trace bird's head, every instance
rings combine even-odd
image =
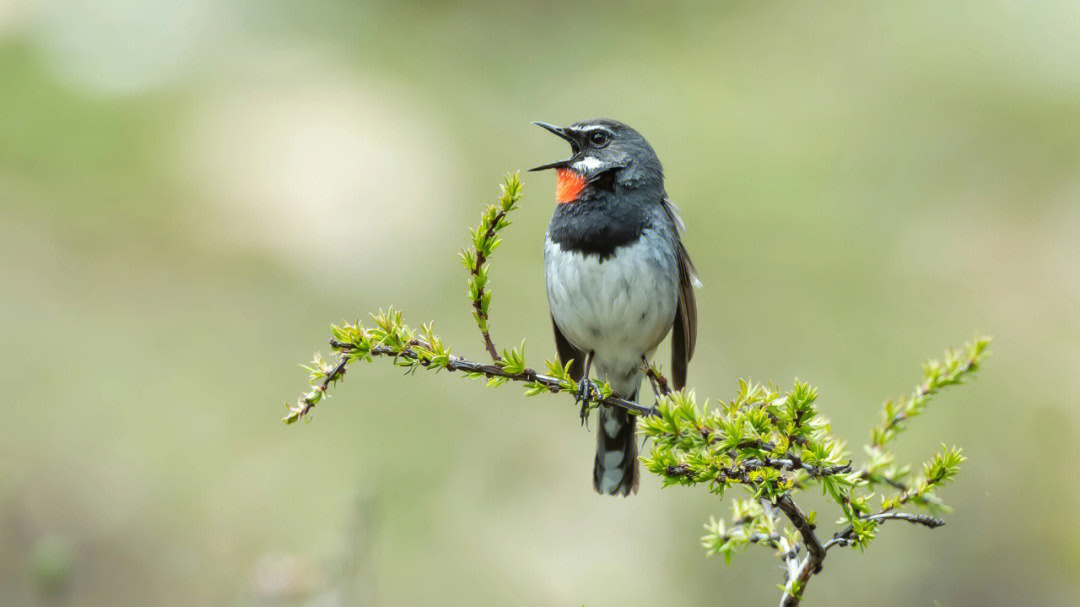
[[[572,156],[568,159],[536,167],[532,171],[555,169],[558,176],[556,198],[559,203],[576,202],[596,190],[611,190],[616,184],[626,187],[662,186],[663,181],[661,164],[651,146],[637,131],[617,121],[605,119],[595,119],[575,123],[564,128],[541,122],[534,123],[567,141],[571,145]]]

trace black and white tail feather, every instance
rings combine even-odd
[[[601,407],[598,414],[597,445],[593,473],[593,485],[595,490],[601,494],[626,496],[637,491],[639,480],[639,468],[637,460],[636,417],[625,410],[611,407]],[[633,394],[627,399],[637,401],[637,394]]]

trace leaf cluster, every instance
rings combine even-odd
[[[734,398],[709,407],[699,403],[693,391],[677,392],[661,397],[654,416],[643,419],[640,431],[652,440],[652,451],[641,459],[647,469],[663,478],[663,485],[704,485],[709,492],[722,496],[733,487],[741,488],[749,498],[733,500],[731,521],[711,520],[702,541],[708,554],[723,554],[726,560],[739,549],[751,543],[768,544],[784,556],[805,548],[814,541],[792,527],[779,525],[775,507],[763,508],[752,504],[780,505],[798,492],[815,486],[837,506],[840,525],[847,525],[826,544],[865,548],[874,538],[882,521],[898,519],[930,526],[942,524],[937,518],[893,512],[907,505],[936,514],[947,510],[935,491],[955,478],[964,459],[959,448],[944,446],[923,465],[920,475],[912,475],[910,466],[896,466],[894,456],[886,447],[909,419],[924,412],[931,397],[944,387],[961,384],[977,370],[990,341],[982,336],[958,350],[947,350],[943,361],[929,360],[923,367],[924,379],[909,397],[883,404],[882,423],[873,431],[871,443],[864,448],[869,461],[855,468],[843,441],[833,435],[829,421],[818,411],[818,390],[801,380],[782,395],[774,385],[763,385],[741,380]],[[811,531],[817,527],[816,512],[801,514]],[[875,509],[875,488],[886,489]]]
[[[489,258],[503,241],[498,237],[499,232],[510,225],[508,214],[516,209],[522,194],[522,185],[518,174],[514,173],[506,176],[500,190],[500,196],[497,204],[489,205],[482,214],[480,224],[471,230],[472,247],[463,249],[459,255],[463,265],[469,272],[466,294],[473,306],[473,316],[484,340],[485,346],[493,360],[498,360],[499,356],[490,337],[489,314],[491,292],[488,288]]]

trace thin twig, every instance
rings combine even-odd
[[[812,575],[819,573],[826,555],[825,549],[814,532],[814,526],[810,524],[805,515],[794,502],[789,494],[785,493],[777,500],[776,505],[786,516],[803,538],[803,542],[807,549],[807,555],[800,564],[794,578],[789,580],[785,587],[785,591],[780,603],[781,607],[794,607],[798,605],[806,585]]]
[[[554,377],[538,373],[534,369],[527,368],[516,374],[509,373],[497,365],[479,363],[451,353],[446,369],[450,371],[462,371],[468,373],[480,373],[488,377],[503,377],[513,381],[528,382],[535,382],[547,387],[553,394],[564,390],[565,386],[562,381]],[[426,366],[426,362],[415,352],[414,347],[428,347],[422,340],[414,340],[410,345],[400,350],[382,345],[373,346],[370,351],[371,356],[385,356],[405,358],[416,361],[420,364]],[[621,408],[639,415],[652,416],[659,414],[655,407],[648,407],[613,395],[596,401],[597,403]],[[352,344],[331,339],[330,345],[345,358],[355,348]]]
[[[335,366],[325,377],[321,383],[314,387],[315,391],[325,395],[331,384],[339,380],[345,373],[348,360],[343,355],[339,360]],[[291,413],[296,415],[296,421],[309,413],[316,403],[316,399],[309,397],[303,397],[299,403],[299,407],[290,409]]]
[[[830,476],[849,473],[852,469],[851,462],[846,464],[830,466],[816,466],[808,464],[794,458],[791,458],[792,454],[788,454],[789,459],[776,459],[767,457],[762,460],[750,459],[743,462],[744,465],[751,469],[755,468],[766,467],[774,468],[780,470],[804,470],[813,477],[819,477]]]
[[[925,401],[943,388],[962,383],[966,376],[976,371],[979,366],[979,355],[989,342],[989,338],[981,338],[974,343],[967,356],[952,369],[948,370],[946,375],[937,374],[926,377],[914,390],[906,400],[902,398],[899,402],[900,406],[896,412],[880,426],[876,427],[871,439],[870,447],[878,449],[883,448],[885,443],[890,439],[889,433],[900,431],[904,422],[908,421],[913,416],[919,414],[921,407],[925,407]]]
[[[875,476],[866,465],[858,471],[858,477],[863,480],[881,482],[890,486],[902,492],[907,492],[910,487],[901,481],[882,473]]]
[[[654,392],[658,399],[663,396],[668,396],[672,393],[667,378],[643,356],[642,363],[646,374],[653,388]]]
[[[799,569],[799,561],[798,557],[799,545],[793,545],[783,534],[778,534],[777,549],[786,569],[785,574],[785,584],[797,576]],[[770,501],[764,498],[760,500],[764,512],[774,527],[777,525],[779,517]]]
[[[913,524],[925,526],[929,528],[936,528],[945,525],[945,521],[939,518],[927,515],[914,514],[902,512],[895,512],[883,511],[872,515],[861,517],[865,520],[877,521],[896,520],[903,520]],[[837,533],[824,546],[826,550],[836,545],[845,546],[851,542],[854,538],[854,531],[850,525]]]
[[[482,304],[485,293],[485,286],[477,286],[476,296],[472,300],[472,305],[477,316],[477,324],[485,343],[485,347],[494,362],[498,362],[502,359],[492,340],[487,326],[489,317]],[[479,276],[488,260],[483,250],[474,246],[475,256],[475,263],[470,269],[470,273],[475,284],[480,285]],[[497,228],[506,216],[506,210],[499,210],[489,224],[484,236],[483,241],[489,242],[496,237]]]
[[[725,478],[740,479],[746,477],[748,473],[761,468],[771,468],[784,471],[791,471],[795,469],[791,459],[781,459],[767,458],[763,460],[755,459],[749,459],[738,462],[735,466],[724,468],[722,471]],[[802,463],[798,469],[804,470],[812,477],[824,477],[851,472],[851,464],[823,467]],[[694,473],[690,466],[684,465],[671,465],[664,470],[665,476],[671,477],[690,476]]]

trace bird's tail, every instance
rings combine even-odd
[[[639,477],[637,456],[636,417],[625,410],[616,407],[600,406],[598,413],[597,447],[594,465],[593,482],[595,490],[601,494],[626,496],[637,492]]]

